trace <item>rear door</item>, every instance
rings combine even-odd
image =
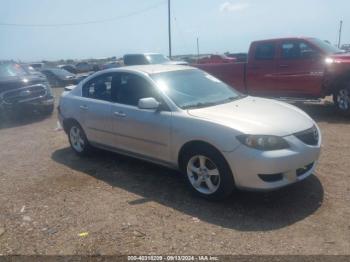
[[[82,98],[79,102],[79,109],[81,113],[82,118],[82,122],[83,128],[87,136],[89,141],[104,145],[109,145],[116,142],[114,140],[116,139],[113,135],[111,116],[111,108],[112,102],[111,93],[112,93],[111,88],[112,74],[106,74],[100,75],[92,79],[85,84],[84,85],[82,90],[83,94]]]
[[[252,46],[249,57],[247,65],[246,74],[246,83],[249,94],[259,96],[274,96],[277,90],[277,86],[274,78],[276,73],[276,61],[277,47],[275,41],[265,41],[263,42],[259,42]]]
[[[304,40],[286,40],[279,43],[279,57],[277,65],[277,70],[276,83],[284,96],[297,97],[320,96],[325,64],[321,61],[322,57],[318,50]]]

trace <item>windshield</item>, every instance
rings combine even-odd
[[[313,39],[309,39],[312,43],[316,45],[320,48],[325,52],[328,54],[337,54],[344,53],[345,51],[338,48],[326,42],[316,38],[311,38]]]
[[[50,71],[56,75],[59,76],[64,77],[68,77],[73,76],[75,75],[69,72],[64,69],[51,69]]]
[[[34,74],[38,72],[31,66],[29,65],[22,65],[22,68],[29,74]]]
[[[158,64],[165,63],[171,61],[168,58],[163,55],[159,54],[154,54],[150,55],[146,55],[146,57],[150,64]]]
[[[4,77],[19,76],[27,75],[27,73],[21,66],[17,64],[13,64],[9,63],[10,64],[0,64],[0,77]]]
[[[164,93],[179,107],[183,109],[206,107],[229,102],[243,96],[240,93],[214,77],[200,70],[192,69],[194,70],[185,70],[154,74],[151,76],[156,82],[159,89]]]

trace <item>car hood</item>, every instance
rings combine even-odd
[[[285,136],[311,128],[315,123],[305,112],[289,104],[288,104],[274,100],[252,97],[246,97],[241,99],[228,103],[210,107],[188,110],[189,114],[195,117],[201,118],[227,126],[245,134]]]
[[[19,76],[1,77],[0,80],[0,93],[13,89],[20,88],[25,86],[37,84],[41,83],[46,82],[46,79],[36,75],[22,75],[24,76]]]

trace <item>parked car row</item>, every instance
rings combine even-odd
[[[174,65],[188,65],[188,63],[184,61],[175,61],[171,60],[167,57],[161,54],[155,53],[144,53],[142,54],[128,54],[124,55],[123,59],[124,65],[128,66],[139,65],[157,64]]]
[[[231,57],[224,55],[210,55],[208,56],[207,56],[197,60],[197,63],[200,64],[214,64],[229,63],[233,63],[237,62],[236,58],[235,57]]]
[[[45,75],[49,82],[53,87],[62,87],[62,86],[78,84],[82,79],[86,78],[89,74],[90,73],[82,74],[75,74],[68,71],[62,68],[45,68],[41,70],[41,73]]]

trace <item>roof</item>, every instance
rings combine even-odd
[[[148,52],[144,53],[135,53],[125,54],[124,57],[127,56],[139,56],[154,55],[162,55],[161,53],[157,53]]]
[[[126,66],[119,69],[125,69],[137,71],[149,74],[163,73],[165,72],[176,71],[194,69],[194,68],[189,66],[183,65],[169,65],[159,64],[155,64],[153,65],[142,65],[130,66]]]
[[[297,39],[301,40],[310,39],[314,38],[312,37],[295,36],[291,36],[289,37],[284,37],[276,38],[264,39],[252,41],[254,42],[252,43],[257,42],[273,41],[280,41],[292,39]]]

